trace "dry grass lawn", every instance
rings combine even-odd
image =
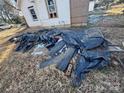
[[[107,13],[107,15],[114,15],[123,14],[124,8],[124,4],[118,4],[120,5],[115,5],[111,7],[112,8],[106,11]]]
[[[15,44],[11,44],[7,42],[9,38],[10,38],[20,32],[24,30],[24,28],[11,28],[13,29],[8,29],[0,32],[0,50],[1,48],[0,53],[0,63],[7,59],[13,50],[15,46]]]

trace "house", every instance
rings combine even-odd
[[[89,0],[89,10],[90,12],[95,10],[97,8],[95,7],[99,7],[98,6],[101,1],[102,0]]]
[[[93,0],[90,0],[89,5],[89,11],[94,11],[95,3],[97,1]]]
[[[19,10],[20,8],[26,20],[29,27],[39,26],[44,27],[48,27],[65,26],[76,26],[87,25],[88,12],[89,6],[89,0],[17,0],[17,3]]]

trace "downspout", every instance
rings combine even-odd
[[[70,9],[70,26],[72,26],[72,19],[71,10],[72,12],[71,7],[72,7],[71,4],[71,0],[69,0],[70,5],[69,9],[70,7],[69,11]]]

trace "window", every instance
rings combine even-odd
[[[34,21],[38,21],[38,19],[34,9],[32,5],[31,7],[28,7],[29,10],[31,14]]]
[[[57,16],[57,12],[55,0],[46,0],[47,7],[48,9],[48,13],[50,18],[56,18]]]

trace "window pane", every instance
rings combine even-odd
[[[31,14],[35,14],[35,13],[34,9],[30,9]]]
[[[53,14],[51,12],[50,17],[51,18],[53,18]]]
[[[56,18],[57,17],[57,13],[56,9],[57,11],[56,6],[55,0],[46,0],[47,4],[46,2],[47,6],[50,19],[51,18]]]
[[[34,9],[32,5],[30,8],[29,6],[29,10],[31,14],[34,21],[36,21],[38,19]]]
[[[57,15],[58,14],[54,13],[54,17],[57,17]]]
[[[32,15],[33,19],[37,19],[37,16],[36,15]]]
[[[51,6],[49,6],[49,11],[51,12],[55,12],[55,6],[53,5]]]
[[[53,5],[54,3],[54,1],[52,0],[48,0],[48,5]]]

